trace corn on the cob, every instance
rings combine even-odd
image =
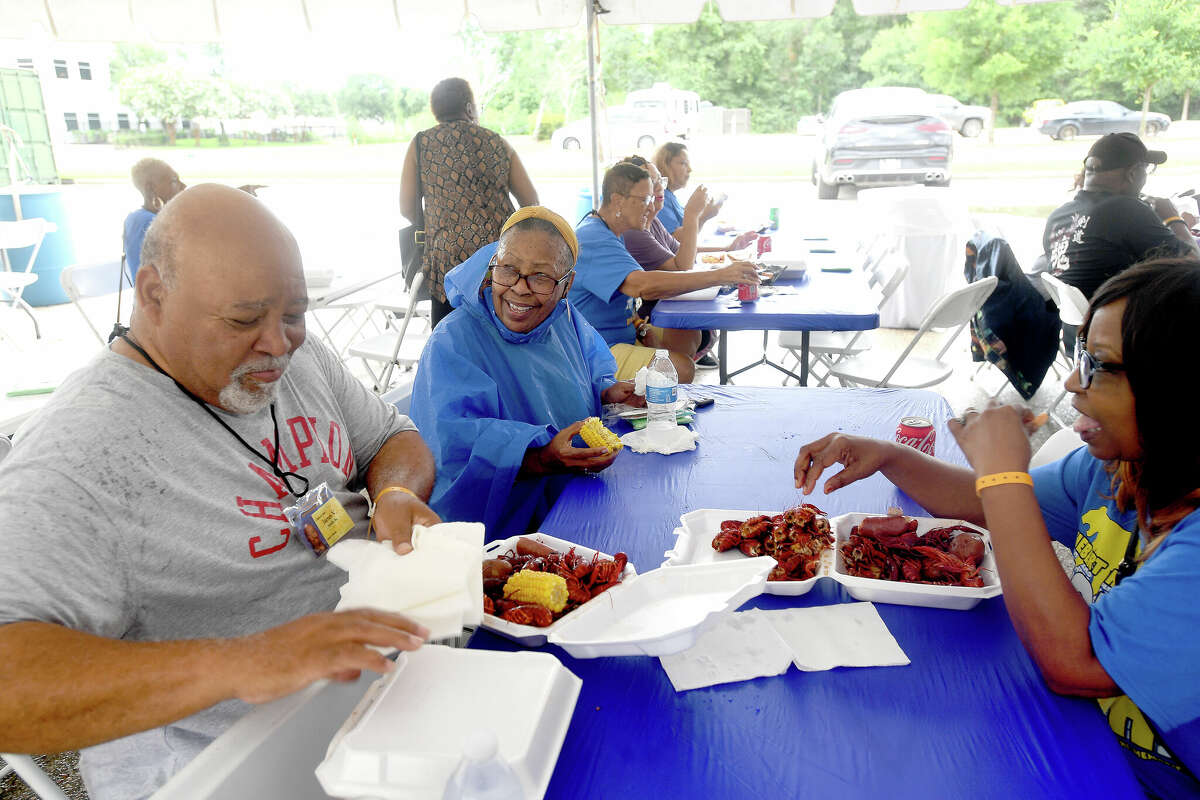
[[[503,593],[506,600],[514,600],[519,602],[536,604],[556,613],[564,608],[568,599],[568,591],[565,579],[557,574],[527,570],[523,570],[512,575],[504,585]]]
[[[584,422],[580,434],[586,444],[592,447],[606,447],[612,452],[616,452],[622,449],[623,445],[619,437],[601,423],[599,417],[589,417]]]

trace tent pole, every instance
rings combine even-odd
[[[585,0],[587,12],[588,94],[591,132],[592,170],[592,206],[594,210],[600,206],[600,172],[599,163],[598,110],[596,75],[596,37],[597,17],[595,0]]]

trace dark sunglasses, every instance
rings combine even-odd
[[[1078,378],[1082,389],[1088,389],[1095,373],[1101,372],[1116,373],[1126,371],[1126,366],[1120,363],[1099,361],[1086,350],[1084,339],[1080,338],[1076,341],[1077,364]]]

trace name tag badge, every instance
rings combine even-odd
[[[353,521],[342,505],[329,489],[327,483],[323,482],[300,498],[295,505],[283,510],[290,524],[293,534],[300,539],[315,557],[320,557],[355,526]]]

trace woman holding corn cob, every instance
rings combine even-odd
[[[438,477],[430,503],[444,520],[484,522],[489,540],[525,533],[540,523],[570,473],[597,472],[611,465],[621,445],[595,419],[606,402],[644,403],[633,394],[632,383],[615,381],[616,365],[605,341],[565,299],[572,282],[579,244],[572,229],[562,217],[538,205],[517,210],[503,226],[499,242],[486,246],[446,276],[447,297],[456,310],[433,332],[417,369],[410,413],[435,455]],[[574,436],[581,435],[589,446],[574,447]]]

